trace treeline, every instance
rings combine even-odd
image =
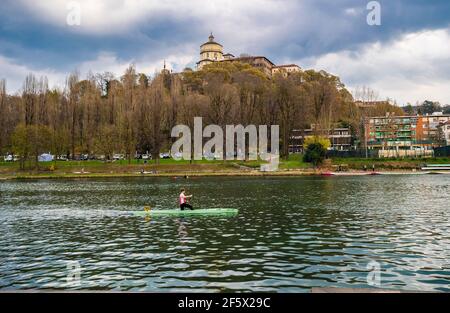
[[[173,126],[183,124],[193,127],[194,116],[202,116],[205,124],[225,125],[230,124],[280,125],[280,135],[281,151],[284,156],[288,154],[289,139],[292,129],[310,128],[311,124],[320,125],[319,129],[328,129],[339,126],[351,127],[356,137],[363,136],[363,117],[369,115],[380,115],[400,109],[393,106],[373,108],[368,112],[361,111],[354,103],[352,95],[337,77],[322,71],[318,72],[311,70],[293,74],[287,77],[279,76],[270,79],[257,69],[242,63],[219,63],[209,65],[201,71],[186,70],[178,75],[165,71],[152,77],[136,72],[134,66],[130,66],[121,78],[116,78],[110,73],[92,75],[81,81],[77,74],[72,74],[67,78],[64,90],[49,90],[46,77],[37,79],[32,73],[26,78],[20,95],[6,95],[5,81],[0,81],[0,152],[20,155],[22,168],[27,160],[36,160],[44,152],[75,158],[82,154],[103,155],[108,159],[115,153],[121,153],[131,160],[136,153],[150,152],[157,159],[161,151],[168,151],[174,139],[169,137]]]
[[[450,105],[442,105],[438,102],[435,102],[427,100],[420,104],[415,105],[417,106],[413,106],[410,104],[406,105],[404,108],[405,113],[410,115],[414,115],[418,114],[423,115],[430,115],[436,112],[441,112],[444,114],[450,114]]]

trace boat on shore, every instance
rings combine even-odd
[[[403,175],[427,175],[446,174],[450,174],[450,171],[447,172],[443,171],[396,171],[398,172],[392,171],[383,171],[381,172],[325,172],[321,173],[321,176],[329,177],[336,176],[346,177],[363,176],[371,176],[390,175],[394,176],[394,175],[398,176]]]
[[[331,177],[332,176],[349,176],[347,177],[356,176],[369,176],[382,175],[382,173],[380,172],[323,172],[322,171],[321,176]]]
[[[425,171],[440,171],[438,172],[446,171],[450,171],[450,164],[427,164],[426,166],[422,167],[422,170]]]
[[[310,292],[314,294],[370,294],[374,294],[372,293],[381,294],[392,294],[413,293],[423,293],[419,291],[397,290],[390,289],[372,288],[348,288],[326,287],[313,287]]]

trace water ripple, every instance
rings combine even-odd
[[[375,177],[303,178],[200,178],[184,181],[159,178],[59,181],[0,181],[0,289],[65,289],[159,291],[258,292],[276,291],[289,292],[306,292],[312,287],[367,287],[368,264],[374,260],[381,265],[381,287],[411,290],[450,291],[450,178],[446,176],[417,177],[413,176]],[[160,209],[176,207],[176,193],[182,185],[195,194],[195,205],[201,207],[234,207],[240,210],[239,216],[228,218],[144,218],[127,215],[125,211],[140,210],[146,204]],[[80,282],[69,280],[74,264],[80,264]]]

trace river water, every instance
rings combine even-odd
[[[450,291],[450,176],[404,176],[265,178],[194,178],[190,179],[152,178],[76,180],[0,181],[0,290],[31,289],[70,289],[180,292],[184,291],[229,292],[307,292],[312,287],[376,287],[409,290]],[[141,210],[146,204],[158,208],[175,208],[180,186],[194,194],[193,205],[203,208],[239,208],[239,215],[232,217],[168,217],[148,218],[129,215],[126,211]]]

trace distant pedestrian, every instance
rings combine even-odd
[[[367,171],[367,165],[364,165],[363,170],[366,171]]]
[[[373,164],[372,167],[372,172],[375,172],[375,164]]]

